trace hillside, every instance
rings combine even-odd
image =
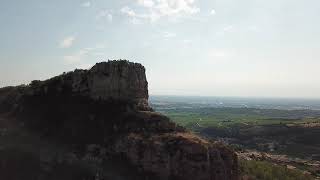
[[[236,153],[219,143],[209,141],[191,133],[182,127],[170,121],[168,117],[153,111],[148,104],[148,84],[145,74],[145,68],[140,64],[121,60],[98,63],[89,70],[77,70],[54,77],[44,81],[32,81],[28,86],[9,87],[0,89],[0,108],[1,148],[0,155],[6,158],[1,158],[0,179],[50,179],[107,179],[153,179],[190,180],[194,179],[203,180],[228,180],[238,179],[238,166]]]

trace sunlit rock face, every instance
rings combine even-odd
[[[78,92],[81,94],[87,95],[94,99],[99,100],[109,100],[107,99],[130,101],[136,103],[138,107],[144,109],[148,108],[148,84],[145,73],[145,68],[141,64],[137,63],[133,63],[126,61],[111,61],[105,62],[98,63],[94,66],[88,71],[75,71],[72,80],[72,92]]]

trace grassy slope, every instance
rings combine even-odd
[[[303,174],[301,171],[289,169],[283,166],[275,165],[267,162],[261,161],[253,161],[255,160],[248,161],[244,160],[240,160],[239,162],[240,166],[240,170],[242,177],[246,177],[248,179],[269,180],[311,180],[315,179],[312,176]]]

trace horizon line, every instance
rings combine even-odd
[[[275,96],[239,96],[241,95],[237,96],[219,95],[185,95],[167,94],[149,94],[149,96],[159,96],[176,97],[194,97],[211,98],[238,98],[255,99],[289,99],[306,100],[319,100],[320,102],[320,97],[303,97],[299,96],[295,97]]]

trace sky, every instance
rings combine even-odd
[[[231,96],[256,97],[277,97],[320,98],[320,0],[155,0],[57,0],[53,1],[33,0],[24,1],[12,0],[1,0],[0,13],[0,87],[12,85],[27,84],[32,80],[37,79],[43,80],[77,68],[90,68],[97,62],[113,59],[125,59],[143,64],[146,68],[150,95]]]

